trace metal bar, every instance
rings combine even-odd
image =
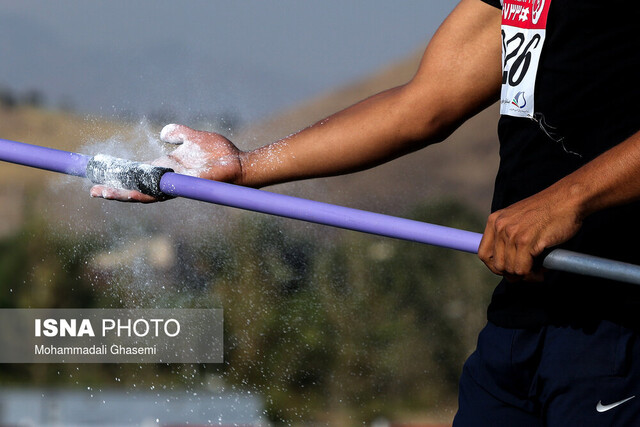
[[[160,189],[167,195],[176,196],[321,224],[459,250],[472,253],[477,253],[482,234],[478,233],[355,209],[265,191],[168,172],[163,175],[160,181]],[[87,176],[85,171],[89,156],[0,139],[0,160],[77,176]],[[557,249],[550,252],[543,261],[543,266],[550,269],[621,281],[640,285],[640,266],[624,263],[563,250]]]
[[[546,256],[543,261],[543,267],[550,269],[613,280],[628,283],[640,284],[640,266],[632,264],[602,258],[562,249],[555,249]]]

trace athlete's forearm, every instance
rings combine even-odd
[[[243,172],[243,185],[261,186],[300,179],[334,175],[353,172],[371,167],[441,140],[446,134],[444,123],[436,123],[438,111],[430,111],[412,99],[412,89],[408,85],[387,90],[333,115],[289,137],[253,151],[242,154]]]
[[[584,166],[555,184],[560,190],[565,192],[581,216],[585,217],[595,212],[611,207],[628,203],[640,199],[640,130],[626,140],[602,154]]]
[[[478,0],[463,0],[445,21],[429,43],[415,77],[407,84],[378,94],[344,110],[290,137],[250,152],[241,154],[242,172],[240,184],[257,187],[293,180],[341,174],[368,168],[442,140],[466,119],[497,100],[500,86],[500,11]]]

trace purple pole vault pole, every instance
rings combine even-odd
[[[86,166],[91,157],[84,155],[60,150],[27,144],[10,140],[0,139],[0,160],[41,169],[82,177],[86,177]]]
[[[373,234],[434,245],[473,253],[477,253],[482,234],[381,214],[350,208],[224,183],[173,173],[165,173],[160,181],[160,189],[166,194],[290,218]]]
[[[161,193],[301,220],[384,236],[434,245],[473,253],[477,253],[482,234],[477,233],[319,202],[178,174],[144,164],[102,155],[94,157],[0,139],[0,160],[72,175],[125,182],[137,189],[148,189],[153,194]],[[640,284],[640,266],[586,255],[559,249],[550,252],[543,260],[543,266],[552,269],[631,283]]]

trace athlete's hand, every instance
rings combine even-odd
[[[161,140],[168,143],[179,145],[177,149],[167,155],[150,162],[151,164],[170,168],[179,173],[207,179],[228,182],[238,182],[242,177],[241,153],[233,143],[226,138],[216,133],[195,130],[183,125],[170,124],[163,128],[160,135]],[[90,192],[91,196],[120,201],[148,203],[157,201],[160,199],[135,191],[111,188],[103,185],[96,185],[91,188]]]
[[[512,281],[539,281],[543,279],[543,270],[535,265],[534,261],[545,249],[553,247],[567,241],[577,233],[582,224],[582,215],[567,191],[553,187],[492,214],[490,214],[479,249],[478,255],[491,271]]]

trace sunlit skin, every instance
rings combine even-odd
[[[248,152],[241,151],[232,142],[218,134],[194,130],[184,126],[175,125],[163,132],[163,140],[182,144],[168,156],[155,160],[154,164],[170,167],[181,173],[253,187],[259,187],[294,180],[343,174],[369,168],[443,140],[467,119],[498,100],[501,82],[501,11],[478,0],[463,0],[443,23],[428,45],[416,74],[407,84],[379,93],[285,139]],[[534,268],[534,259],[546,249],[565,242],[576,234],[585,218],[594,212],[640,198],[640,135],[636,134],[543,191],[489,216],[479,251],[479,257],[490,270],[513,281],[542,279],[543,272]],[[96,186],[91,189],[91,196],[117,200],[149,203],[157,200],[137,192]],[[194,160],[193,149],[199,150],[200,157]]]

